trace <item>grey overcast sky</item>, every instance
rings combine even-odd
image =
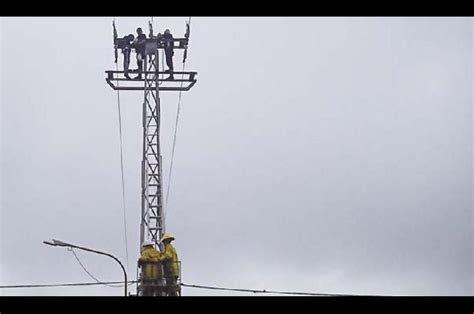
[[[176,236],[175,246],[183,265],[184,283],[248,288],[336,293],[400,295],[473,295],[472,135],[473,31],[472,18],[349,18],[193,17],[187,70],[199,71],[197,85],[183,97],[166,228]],[[105,82],[104,70],[114,69],[112,42],[112,17],[62,18],[1,18],[1,207],[0,284],[21,284],[91,282],[69,251],[45,246],[41,241],[54,238],[110,252],[126,262],[122,211],[117,96]],[[136,261],[139,251],[141,128],[142,95],[138,92],[121,92],[129,253],[128,276],[136,278]],[[168,173],[178,94],[162,95],[162,146],[165,180]],[[121,295],[121,288],[99,287],[0,290],[0,295]],[[79,252],[82,262],[100,280],[122,280],[121,271],[112,260]],[[155,32],[170,28],[175,37],[184,35],[186,17],[154,18]],[[116,19],[119,35],[132,34],[137,26],[147,29],[148,17]],[[240,294],[183,288],[183,295],[236,295]],[[176,69],[181,67],[179,51],[175,57]]]

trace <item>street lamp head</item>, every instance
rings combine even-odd
[[[72,245],[55,239],[52,239],[52,242],[47,241],[43,241],[43,243],[51,246],[60,246],[67,247]]]
[[[52,239],[52,243],[53,242],[55,246],[70,246],[70,244],[54,239]]]

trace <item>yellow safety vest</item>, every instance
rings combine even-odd
[[[165,245],[164,251],[161,255],[159,259],[163,264],[163,269],[165,277],[177,277],[179,276],[179,272],[178,257],[176,251],[176,249],[169,243]]]
[[[149,280],[158,280],[161,276],[161,266],[158,262],[160,261],[160,253],[153,247],[145,247],[139,260],[139,264],[141,265],[143,278]]]

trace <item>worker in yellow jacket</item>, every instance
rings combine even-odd
[[[161,241],[164,245],[164,251],[160,254],[159,261],[162,262],[166,288],[167,294],[169,296],[180,296],[180,288],[178,280],[180,274],[178,257],[175,249],[171,243],[175,239],[171,234],[166,234],[162,237]]]
[[[145,242],[142,247],[142,253],[138,261],[138,266],[141,267],[141,271],[143,283],[143,295],[148,296],[159,295],[158,286],[162,277],[162,274],[160,262],[160,252],[154,248],[153,243],[149,242]]]

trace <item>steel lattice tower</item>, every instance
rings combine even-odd
[[[165,232],[163,200],[162,158],[160,148],[160,121],[161,117],[160,106],[160,92],[167,91],[188,91],[196,82],[196,72],[172,72],[176,75],[180,75],[182,79],[165,79],[161,78],[165,73],[159,71],[159,51],[164,46],[154,37],[146,39],[146,56],[144,64],[143,78],[132,80],[124,77],[124,71],[106,71],[106,81],[114,90],[125,91],[143,91],[143,110],[142,115],[143,139],[143,146],[141,168],[141,212],[140,235],[140,248],[145,241],[150,241],[162,249],[160,240]],[[184,38],[175,38],[173,44],[175,49],[185,49],[185,56],[189,38],[189,35]],[[138,291],[142,284],[139,277]]]

